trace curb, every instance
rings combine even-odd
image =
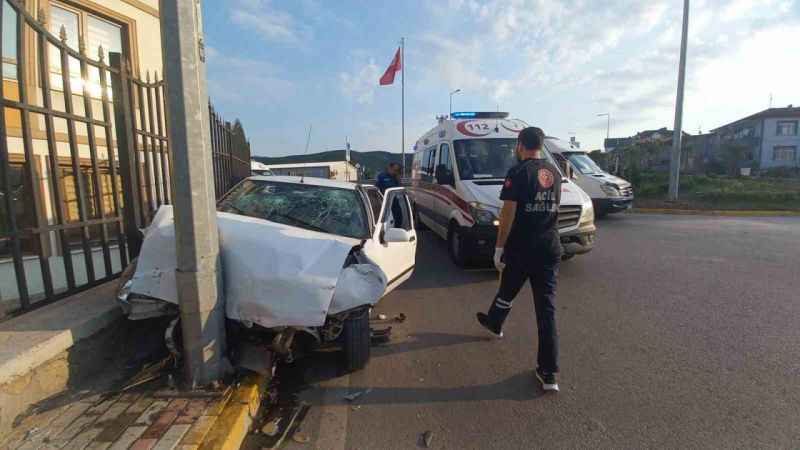
[[[633,208],[630,213],[639,214],[660,214],[683,215],[701,215],[716,216],[739,217],[800,217],[800,211],[761,210],[688,210],[678,209],[656,208]]]
[[[236,450],[240,448],[260,407],[262,393],[267,389],[268,377],[264,375],[254,374],[248,374],[235,389],[220,415],[206,436],[199,450]]]

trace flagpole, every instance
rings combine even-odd
[[[405,178],[406,174],[405,145],[405,138],[404,115],[404,77],[405,67],[406,63],[404,55],[404,37],[401,37],[401,59],[400,57],[401,65],[401,126],[402,130],[401,137],[401,146],[402,168],[402,173],[401,178]]]

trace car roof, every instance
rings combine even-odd
[[[357,190],[358,184],[353,182],[349,182],[306,176],[307,177],[291,176],[252,176],[247,179],[254,180],[276,182],[280,183],[299,184],[352,190]]]

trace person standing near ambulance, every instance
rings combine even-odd
[[[519,163],[508,171],[500,196],[503,202],[494,258],[495,265],[500,274],[500,287],[487,313],[477,313],[477,321],[495,337],[502,337],[502,327],[512,307],[512,303],[526,281],[530,282],[533,293],[538,331],[538,350],[536,374],[545,391],[559,391],[556,376],[558,372],[558,339],[555,317],[555,301],[558,273],[562,252],[558,229],[558,210],[561,194],[561,176],[559,170],[544,157],[542,150],[544,134],[540,128],[528,127],[519,132],[516,150]]]

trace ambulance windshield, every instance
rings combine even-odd
[[[460,179],[465,180],[496,178],[504,178],[510,168],[518,162],[515,153],[517,139],[510,138],[506,139],[467,139],[454,141],[455,157]],[[545,156],[554,166],[559,167],[553,160],[551,155],[545,150]]]

